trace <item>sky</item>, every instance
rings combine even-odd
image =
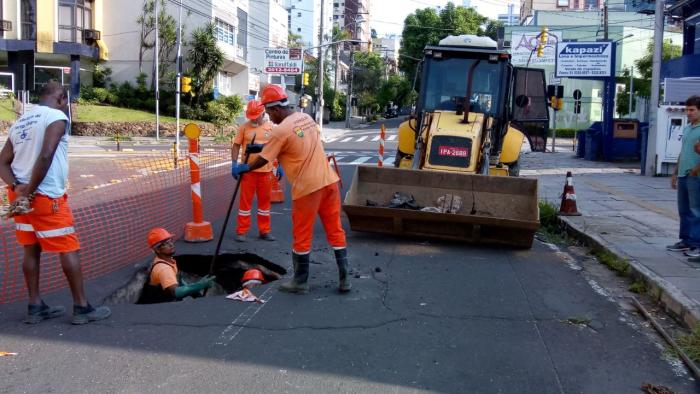
[[[417,9],[439,6],[444,6],[449,2],[446,0],[371,0],[371,27],[375,29],[380,37],[389,34],[402,34],[404,18]],[[476,8],[479,13],[492,19],[496,19],[498,14],[503,14],[507,13],[507,7],[509,3],[515,3],[514,12],[517,13],[519,1],[499,0],[471,0],[471,6]],[[452,0],[455,5],[462,5],[463,0]]]

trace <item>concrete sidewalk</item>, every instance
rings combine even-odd
[[[555,153],[527,153],[522,157],[521,175],[539,178],[540,198],[559,206],[567,171],[572,171],[580,216],[560,217],[570,231],[595,247],[603,248],[629,261],[633,276],[644,279],[653,297],[658,298],[662,304],[688,326],[693,328],[700,320],[700,263],[692,263],[681,253],[667,251],[665,247],[678,241],[679,221],[676,202],[676,191],[670,188],[670,178],[640,176],[638,163],[607,163],[586,161],[578,158],[569,150]]]

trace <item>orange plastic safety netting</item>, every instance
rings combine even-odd
[[[68,196],[75,220],[75,226],[81,245],[81,260],[84,277],[88,279],[95,278],[132,264],[152,253],[146,243],[146,234],[154,226],[164,227],[182,238],[186,222],[192,221],[192,205],[187,151],[181,151],[177,160],[173,152],[137,152],[70,153],[69,158],[70,170]],[[201,189],[203,200],[204,219],[211,222],[224,216],[236,183],[230,176],[230,150],[228,145],[201,145],[200,150]],[[26,299],[26,292],[22,271],[23,250],[16,242],[13,219],[0,222],[0,304]],[[57,255],[44,253],[42,257],[41,272],[41,292],[49,292],[67,287]],[[6,188],[0,189],[0,198],[6,198]]]

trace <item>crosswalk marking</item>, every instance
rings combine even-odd
[[[333,138],[324,140],[325,143],[331,143],[336,141],[340,138],[335,137],[337,138]]]
[[[348,142],[353,139],[353,137],[349,137],[347,138],[346,138],[340,141],[341,142]]]
[[[376,136],[371,140],[375,142],[378,141],[379,141],[380,137],[381,136]]]
[[[359,138],[358,137],[357,142],[361,142],[366,140],[369,137],[367,136],[363,136]]]
[[[397,135],[395,134],[388,136],[387,140],[390,141],[392,141],[396,139]]]
[[[373,158],[369,156],[365,156],[363,157],[357,158],[357,159],[350,163],[348,164],[361,164],[366,162]]]

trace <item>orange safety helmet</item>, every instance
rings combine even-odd
[[[265,108],[263,104],[259,101],[255,100],[252,100],[248,102],[245,114],[246,118],[250,120],[256,120],[265,112]]]
[[[241,282],[246,282],[250,280],[255,280],[264,281],[264,277],[261,271],[257,269],[248,269],[244,274],[241,280]]]
[[[266,106],[270,104],[279,102],[279,104],[286,105],[281,103],[286,101],[288,98],[287,94],[283,88],[277,85],[270,84],[265,87],[262,91],[261,96],[261,103]]]
[[[174,237],[175,235],[168,232],[166,229],[157,227],[150,230],[147,237],[148,244],[151,249],[157,244],[161,242]]]

